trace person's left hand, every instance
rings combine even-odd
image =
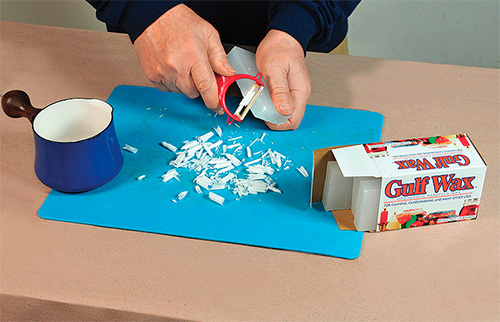
[[[256,52],[256,58],[257,68],[262,74],[269,91],[273,103],[279,113],[283,115],[290,115],[290,118],[284,124],[278,125],[267,122],[265,123],[270,129],[277,130],[294,130],[298,128],[305,112],[305,109],[311,93],[311,82],[309,77],[303,50],[299,42],[290,35],[282,31],[272,29],[269,31],[265,38],[260,43]]]

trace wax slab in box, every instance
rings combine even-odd
[[[332,213],[324,211],[320,202],[309,206],[311,177],[305,177],[296,169],[302,165],[311,174],[313,162],[313,150],[324,147],[379,141],[384,116],[374,112],[309,105],[300,128],[295,131],[277,132],[269,130],[261,121],[248,116],[242,123],[227,125],[225,116],[216,117],[205,107],[200,99],[192,100],[180,94],[162,92],[153,88],[123,85],[115,88],[107,101],[114,107],[115,126],[121,145],[128,144],[139,149],[136,154],[125,152],[124,166],[116,178],[102,187],[85,193],[69,194],[51,191],[39,211],[39,216],[45,219],[163,234],[216,241],[297,251],[353,259],[359,256],[363,236],[362,232],[339,230]],[[272,175],[282,193],[268,192],[264,194],[244,196],[237,200],[238,196],[227,190],[214,191],[227,199],[222,206],[210,200],[206,190],[197,195],[192,182],[197,173],[188,169],[176,169],[180,174],[180,181],[161,182],[161,175],[173,167],[168,164],[176,155],[159,144],[164,141],[180,147],[183,141],[193,139],[212,130],[216,125],[221,127],[225,143],[230,138],[242,136],[238,141],[245,145],[267,133],[262,142],[258,141],[251,146],[254,152],[271,148],[286,156],[290,161],[288,170],[282,169]],[[188,190],[187,196],[176,203],[172,202],[180,192]],[[147,175],[141,182],[135,179],[141,175]]]

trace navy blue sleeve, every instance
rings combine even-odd
[[[147,1],[107,0],[88,0],[86,1],[96,9],[96,15],[99,20],[104,22],[109,25],[123,27],[125,31],[129,34],[131,41],[134,42],[141,35],[144,30],[168,10],[184,1]]]
[[[267,31],[274,29],[286,32],[295,38],[301,45],[304,51],[308,50],[326,52],[333,50],[345,37],[347,33],[347,19],[361,0],[303,0],[297,1],[284,0],[280,1],[269,1],[267,9]],[[124,31],[128,33],[133,43],[144,30],[168,10],[185,1],[117,0],[87,0],[97,11],[97,18],[110,26],[118,26]],[[225,1],[222,7],[215,1],[186,1],[186,4],[196,7],[199,14],[215,26],[223,26],[229,23],[231,17],[243,14],[242,18],[233,26],[223,32],[224,36],[236,34],[239,41],[243,42],[250,39],[253,35],[246,35],[239,32],[238,24],[252,25],[258,23],[265,24],[265,22],[243,13],[252,11],[249,9],[260,7],[260,3],[249,1],[234,1],[234,3],[239,5],[238,12],[233,12],[236,8],[232,5],[228,5],[233,1]],[[262,26],[262,32],[266,32],[266,26]],[[261,29],[254,26],[252,30]],[[266,35],[262,33],[260,40]]]
[[[283,31],[294,37],[301,45],[305,51],[310,50],[326,52],[334,49],[345,37],[347,33],[347,19],[361,0],[326,0],[316,1],[305,0],[301,1],[271,1],[269,5],[269,12],[270,22],[267,30],[275,29]]]

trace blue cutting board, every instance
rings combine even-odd
[[[363,236],[362,232],[340,231],[331,213],[323,210],[321,203],[309,205],[311,177],[303,177],[296,168],[303,166],[311,173],[313,162],[313,150],[331,146],[379,141],[383,122],[383,115],[374,112],[309,105],[299,129],[294,131],[278,132],[269,130],[262,122],[249,115],[242,123],[227,125],[225,116],[216,117],[205,107],[200,99],[192,100],[180,94],[162,92],[153,88],[122,85],[114,89],[107,101],[114,107],[114,120],[118,138],[122,145],[128,144],[140,150],[135,154],[124,151],[125,161],[121,172],[111,181],[98,189],[78,194],[66,194],[52,190],[39,210],[39,216],[45,219],[163,234],[208,240],[304,252],[353,259],[359,257]],[[192,181],[198,173],[188,169],[176,169],[180,174],[180,181],[173,180],[163,183],[159,177],[172,167],[168,164],[176,155],[159,144],[164,140],[180,148],[184,140],[191,140],[210,131],[217,125],[222,129],[224,143],[230,138],[242,136],[237,142],[247,145],[265,132],[264,143],[257,141],[250,148],[255,152],[270,148],[279,152],[291,160],[288,170],[281,169],[273,175],[282,194],[271,192],[263,194],[244,196],[240,199],[230,191],[214,191],[227,199],[222,206],[210,200],[206,190],[201,194],[196,194]],[[172,202],[180,192],[188,190],[187,196],[176,203]],[[147,175],[142,181],[135,180],[139,175]],[[244,153],[237,157],[248,159]]]

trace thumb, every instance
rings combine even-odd
[[[287,73],[283,71],[284,72],[279,72],[268,79],[267,83],[269,92],[273,103],[279,113],[286,116],[290,115],[294,112],[295,108],[292,102],[293,102],[290,91],[287,79]]]
[[[209,61],[214,72],[220,75],[227,76],[231,76],[235,74],[236,70],[230,65],[228,61],[227,56],[222,45],[219,37],[216,31],[215,31],[208,36],[207,53]]]

